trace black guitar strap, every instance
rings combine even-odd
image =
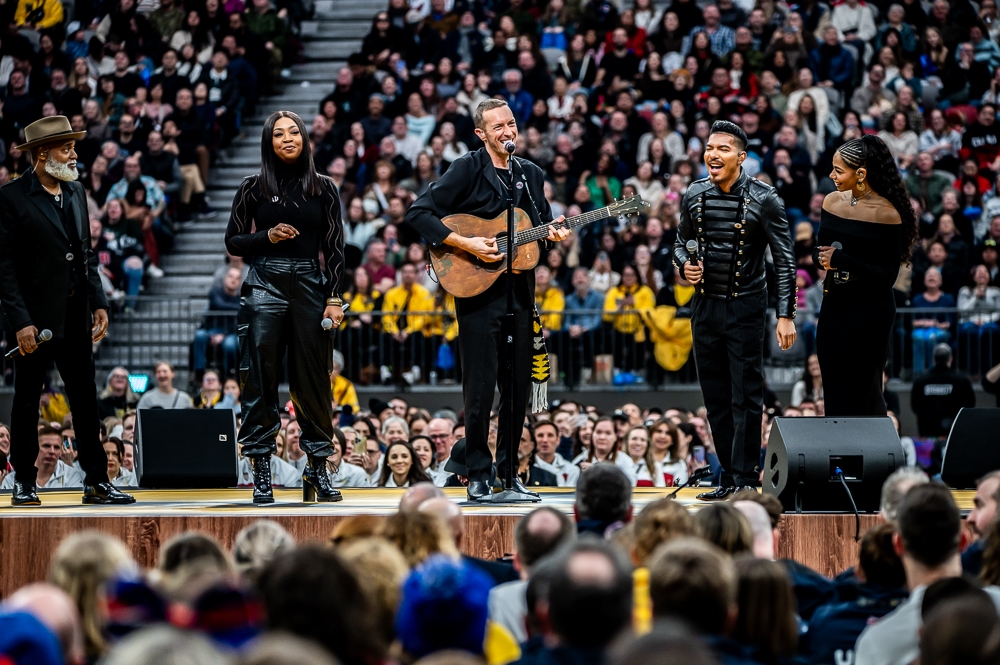
[[[524,187],[526,191],[538,218],[541,224],[547,224],[542,218],[536,203],[535,203],[531,194],[529,185],[518,158],[512,156],[513,163],[519,167],[520,171],[520,175],[524,183]]]

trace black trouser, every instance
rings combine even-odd
[[[701,386],[716,449],[723,470],[721,486],[757,486],[759,479],[759,465],[763,403],[763,377],[762,370],[766,307],[766,291],[732,300],[723,300],[696,295],[693,301],[692,318],[695,357]]]
[[[38,437],[38,415],[39,401],[45,376],[54,362],[65,384],[66,393],[71,407],[79,454],[78,458],[88,484],[108,481],[107,457],[100,440],[100,424],[97,407],[97,394],[95,382],[95,367],[92,352],[91,318],[85,295],[79,294],[68,299],[64,331],[64,336],[39,345],[32,354],[14,356],[14,380],[15,392],[11,416],[11,445],[10,458],[19,482],[34,485],[37,473],[35,463],[39,452]]]
[[[533,303],[526,275],[514,275],[515,313],[514,324],[515,360],[513,389],[507,382],[504,338],[501,333],[507,306],[506,276],[502,276],[484,294],[457,302],[465,411],[467,464],[469,481],[491,481],[492,457],[487,443],[491,410],[496,388],[500,391],[499,413],[500,417],[496,455],[497,473],[501,479],[505,477],[508,439],[507,409],[513,399],[516,424],[523,424],[529,395],[532,346]],[[521,433],[520,429],[512,434],[516,462],[516,447]]]
[[[242,417],[239,439],[245,455],[270,455],[276,451],[275,438],[280,428],[278,390],[282,362],[287,351],[290,393],[301,430],[300,446],[309,456],[326,457],[330,455],[333,430],[332,394],[329,374],[332,368],[333,332],[324,331],[321,326],[326,297],[324,279],[317,260],[258,257],[252,263],[243,286],[238,322],[241,350],[240,372]]]

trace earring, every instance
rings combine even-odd
[[[859,180],[858,183],[858,188],[859,190],[863,190],[865,189],[865,185],[863,181],[864,180]]]

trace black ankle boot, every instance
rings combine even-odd
[[[326,458],[309,456],[302,475],[303,487],[303,502],[308,503],[317,502],[335,502],[340,501],[344,498],[341,493],[331,485],[326,469]]]
[[[253,503],[258,504],[268,504],[274,502],[273,491],[271,481],[270,455],[254,455],[249,457],[251,465],[254,485],[253,498]]]
[[[36,492],[35,483],[23,483],[15,479],[11,502],[12,506],[36,506],[41,504],[40,500]]]

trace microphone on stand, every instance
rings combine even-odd
[[[52,332],[48,329],[43,329],[34,337],[37,345],[52,339]],[[20,345],[16,346],[4,356],[6,360],[12,358],[20,352]]]
[[[707,465],[698,469],[697,469],[691,474],[686,482],[676,488],[667,498],[671,499],[676,497],[680,490],[694,485],[703,479],[712,476],[712,471],[710,466]]]
[[[508,140],[504,142],[503,146],[505,150],[508,154],[513,154],[516,149],[516,142]]]

